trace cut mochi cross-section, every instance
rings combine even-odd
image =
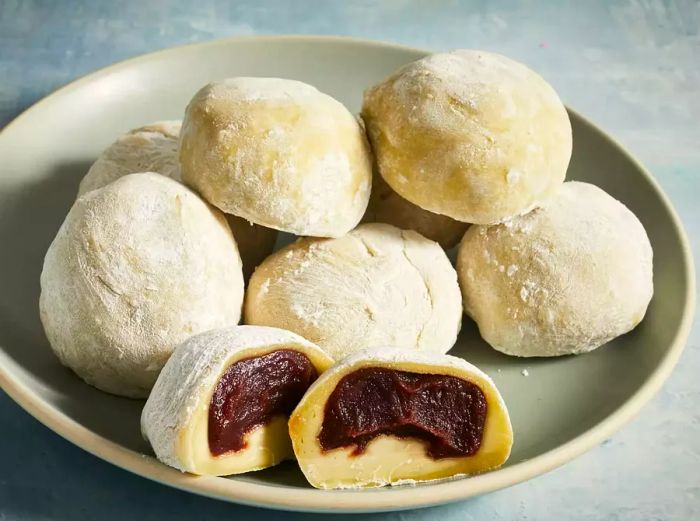
[[[503,399],[490,378],[476,367],[461,359],[452,356],[410,352],[395,347],[362,351],[343,360],[327,371],[310,387],[290,417],[289,428],[295,454],[305,476],[314,487],[327,489],[371,487],[443,479],[482,472],[503,465],[510,453],[513,437],[509,416]]]
[[[163,369],[143,410],[141,421],[143,435],[150,443],[159,460],[179,470],[201,475],[231,475],[269,467],[293,456],[287,426],[287,418],[309,386],[333,362],[321,349],[296,334],[276,328],[253,326],[233,326],[196,335],[178,347]]]

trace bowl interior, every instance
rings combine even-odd
[[[44,254],[76,195],[78,182],[100,151],[125,130],[157,120],[181,118],[185,105],[196,90],[210,80],[239,75],[287,77],[306,81],[341,100],[353,111],[358,111],[363,90],[399,66],[423,55],[420,51],[353,41],[296,38],[287,39],[225,41],[162,52],[107,69],[71,85],[25,113],[0,135],[0,250],[0,371],[49,409],[62,413],[101,437],[140,454],[152,455],[138,428],[142,402],[107,395],[87,385],[58,363],[47,344],[38,316],[39,278]],[[572,112],[574,151],[567,178],[595,183],[626,204],[643,222],[654,248],[655,294],[645,320],[635,331],[588,355],[550,359],[516,359],[492,351],[479,337],[475,326],[467,317],[453,354],[468,359],[492,376],[507,402],[515,430],[515,442],[508,466],[539,456],[585,433],[614,412],[638,390],[667,355],[683,319],[688,280],[681,233],[663,199],[638,165],[600,131]],[[293,462],[279,467],[229,479],[249,483],[306,489],[310,488]]]

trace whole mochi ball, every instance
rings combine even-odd
[[[77,199],[59,230],[46,255],[41,276],[40,315],[50,344],[59,359],[88,383],[107,392],[130,397],[146,397],[165,363],[176,346],[193,334],[239,323],[243,298],[243,281],[240,258],[232,235],[223,215],[181,184],[155,173],[126,175],[101,189],[94,190]]]
[[[300,235],[338,237],[352,229],[360,220],[367,206],[371,182],[371,159],[364,132],[355,117],[338,101],[302,82],[275,78],[244,78],[230,79],[209,84],[196,93],[186,109],[180,144],[180,156],[183,180],[219,209],[258,224]]]
[[[599,188],[587,183],[569,182],[564,184],[555,198],[545,207],[497,226],[473,226],[467,231],[459,249],[457,267],[466,312],[476,321],[481,335],[492,347],[506,354],[525,357],[566,355],[588,352],[633,329],[643,318],[653,293],[651,245],[643,226],[629,209]]]
[[[155,172],[177,181],[181,181],[180,166],[178,156],[178,144],[181,125],[181,121],[161,121],[131,130],[117,139],[100,154],[80,183],[78,196],[104,186],[117,179],[129,174],[148,172]],[[277,236],[276,230],[255,224],[231,214],[226,214],[226,218],[236,241],[243,264],[244,276],[248,278],[256,266],[273,251]]]
[[[435,54],[407,65],[365,92],[362,113],[381,175],[398,194],[424,209],[465,222],[483,224],[497,223],[527,212],[542,204],[554,194],[564,180],[572,149],[572,132],[566,110],[553,88],[541,77],[525,66],[503,56],[480,51],[459,50],[449,53]]]
[[[245,322],[249,324],[274,326],[292,331],[317,344],[336,360],[362,349],[390,345],[410,350],[445,354],[453,345],[461,326],[462,307],[456,273],[441,246],[412,231],[405,231],[386,224],[372,223],[361,225],[345,236],[335,239],[303,238],[274,253],[257,268],[250,281],[244,309]]]

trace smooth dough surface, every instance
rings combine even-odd
[[[643,318],[653,293],[651,245],[643,226],[629,209],[596,186],[579,182],[567,182],[547,206],[497,226],[474,226],[467,231],[459,249],[457,266],[466,312],[474,318],[484,339],[494,348],[507,354],[519,356],[555,356],[590,351],[634,328]]]
[[[423,209],[400,196],[393,190],[379,174],[375,173],[373,177],[373,182],[369,205],[363,218],[363,222],[379,222],[393,225],[399,228],[414,230],[429,239],[439,243],[443,248],[448,249],[453,247],[459,243],[469,225],[446,216],[433,213]]]
[[[245,303],[245,323],[274,326],[293,331],[317,344],[337,360],[366,347],[397,345],[409,350],[444,353],[454,345],[461,325],[462,308],[456,274],[445,253],[439,245],[410,230],[403,231],[387,224],[366,223],[339,239],[303,238],[274,253],[259,266],[250,280]]]
[[[551,86],[537,74],[523,65],[500,55],[479,51],[460,50],[447,53],[435,54],[407,65],[365,92],[362,113],[381,175],[398,194],[424,209],[469,223],[489,224],[503,221],[540,205],[552,196],[564,180],[572,148],[571,126],[564,106]]]
[[[192,334],[238,323],[243,299],[243,276],[236,244],[222,214],[181,184],[155,173],[129,174],[102,188],[86,193],[75,202],[46,255],[41,276],[40,312],[45,331],[53,349],[61,361],[87,382],[107,392],[132,397],[146,397],[166,361],[176,346]]]
[[[80,183],[78,196],[95,189],[100,188],[119,178],[132,173],[155,172],[177,181],[181,182],[180,166],[178,158],[178,142],[182,121],[162,121],[131,130],[119,138],[103,151]],[[226,218],[235,238],[243,264],[244,274],[247,279],[257,265],[272,252],[277,236],[276,230],[255,224],[234,215],[226,214]]]
[[[238,360],[267,354],[280,349],[296,350],[306,355],[320,374],[330,366],[331,360],[316,346],[293,333],[275,328],[250,326],[235,326],[205,332],[190,338],[178,347],[163,369],[143,410],[141,418],[142,433],[150,443],[159,460],[184,472],[205,475],[227,475],[256,470],[274,465],[283,460],[293,458],[286,418],[273,418],[271,422],[252,431],[246,436],[247,448],[236,453],[212,456],[208,442],[208,425],[209,407],[215,387],[227,369]]]
[[[348,232],[360,221],[368,202],[371,180],[371,158],[364,132],[355,118],[342,104],[311,86],[298,81],[273,78],[234,78],[209,84],[196,93],[187,108],[181,134],[180,153],[183,180],[221,210],[262,225],[300,235],[336,237]]]
[[[475,366],[458,357],[416,352],[394,347],[361,351],[346,358],[321,375],[308,390],[290,417],[289,429],[295,454],[304,475],[314,487],[326,489],[373,487],[452,478],[482,472],[500,466],[509,456],[513,441],[513,433],[506,405],[492,380]],[[322,451],[318,438],[324,418],[326,402],[340,380],[345,376],[363,367],[378,367],[411,372],[454,376],[468,381],[478,386],[484,394],[487,402],[487,413],[480,448],[474,456],[434,459],[426,455],[425,443],[421,440],[384,435],[371,440],[362,455],[352,456],[352,447]]]

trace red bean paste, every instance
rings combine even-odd
[[[240,360],[232,364],[218,382],[210,403],[208,421],[208,441],[211,454],[216,456],[241,450],[247,446],[245,436],[256,428],[266,424],[274,417],[280,415],[289,416],[309,386],[318,376],[316,369],[307,357],[298,351],[282,349],[267,354]]]
[[[487,409],[486,399],[480,388],[471,382],[453,376],[415,373],[384,368],[368,367],[353,372],[342,378],[327,401],[321,430],[318,437],[322,450],[326,451],[342,447],[353,447],[352,456],[363,453],[368,443],[379,435],[391,435],[401,438],[413,438],[427,441],[426,454],[434,459],[471,456],[478,451],[481,444]]]

